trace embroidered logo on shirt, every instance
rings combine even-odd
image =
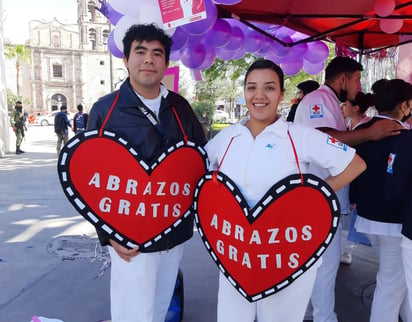
[[[327,140],[327,144],[331,145],[337,148],[341,149],[345,151],[347,150],[347,145],[343,143],[335,138],[331,136],[328,136]]]
[[[390,153],[388,159],[387,169],[387,173],[393,174],[393,166],[396,156],[396,154],[392,153]]]
[[[265,147],[268,148],[273,148],[273,145],[268,143]]]
[[[315,104],[310,106],[310,118],[323,118],[323,105],[321,104]]]

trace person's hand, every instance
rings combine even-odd
[[[115,240],[111,239],[110,238],[109,242],[119,256],[121,258],[127,262],[130,262],[132,258],[138,255],[139,253],[139,249],[140,248],[136,247],[132,249],[129,249],[116,242]]]
[[[16,126],[14,126],[12,127],[14,132],[16,132]]]
[[[377,122],[376,122],[371,126],[369,128],[370,133],[371,137],[371,140],[379,140],[389,136],[397,135],[401,133],[400,131],[405,128],[400,124],[399,123],[392,120],[386,119],[388,120],[381,120]]]

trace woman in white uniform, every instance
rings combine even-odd
[[[282,101],[284,93],[284,77],[281,68],[270,60],[258,60],[250,66],[245,76],[244,91],[245,100],[250,116],[239,123],[223,130],[214,137],[206,146],[212,170],[217,169],[227,175],[237,185],[250,207],[255,205],[275,183],[292,174],[298,173],[298,164],[303,174],[308,172],[309,163],[327,169],[331,175],[325,180],[335,191],[347,184],[365,170],[365,164],[353,149],[325,134],[313,129],[291,124],[283,121],[277,113],[278,104]],[[319,261],[299,277],[288,287],[272,295],[251,303],[241,295],[222,273],[220,273],[218,299],[218,322],[253,322],[256,318],[260,322],[301,322],[313,288]],[[292,142],[296,150],[298,163],[295,158]]]

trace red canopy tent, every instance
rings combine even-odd
[[[292,47],[300,43],[318,40],[328,40],[355,49],[361,54],[412,42],[412,1],[406,0],[396,0],[395,12],[385,17],[380,17],[375,10],[375,0],[243,0],[235,5],[218,5],[220,18],[234,18],[263,33],[286,46]],[[280,25],[290,28],[308,35],[305,39],[286,44],[275,38],[258,23],[264,23]],[[380,28],[380,19],[403,19],[403,25],[400,30],[392,34],[386,33]]]

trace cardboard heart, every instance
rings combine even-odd
[[[274,294],[291,284],[317,261],[330,243],[338,227],[340,211],[338,199],[332,189],[321,178],[308,174],[303,175],[303,184],[300,175],[292,175],[275,184],[251,210],[238,188],[225,174],[218,172],[214,180],[212,173],[208,172],[199,182],[195,192],[195,220],[198,230],[209,253],[221,271],[245,298],[252,302]]]
[[[104,231],[123,245],[127,247],[135,247],[137,244],[142,252],[158,241],[185,220],[190,220],[194,190],[199,179],[206,171],[206,154],[204,150],[190,141],[186,146],[183,141],[171,146],[159,156],[153,164],[149,164],[139,156],[134,147],[129,144],[127,140],[106,130],[100,138],[97,131],[88,131],[74,137],[65,145],[60,154],[58,164],[58,170],[60,182],[67,197],[74,207],[90,222],[96,227]]]

